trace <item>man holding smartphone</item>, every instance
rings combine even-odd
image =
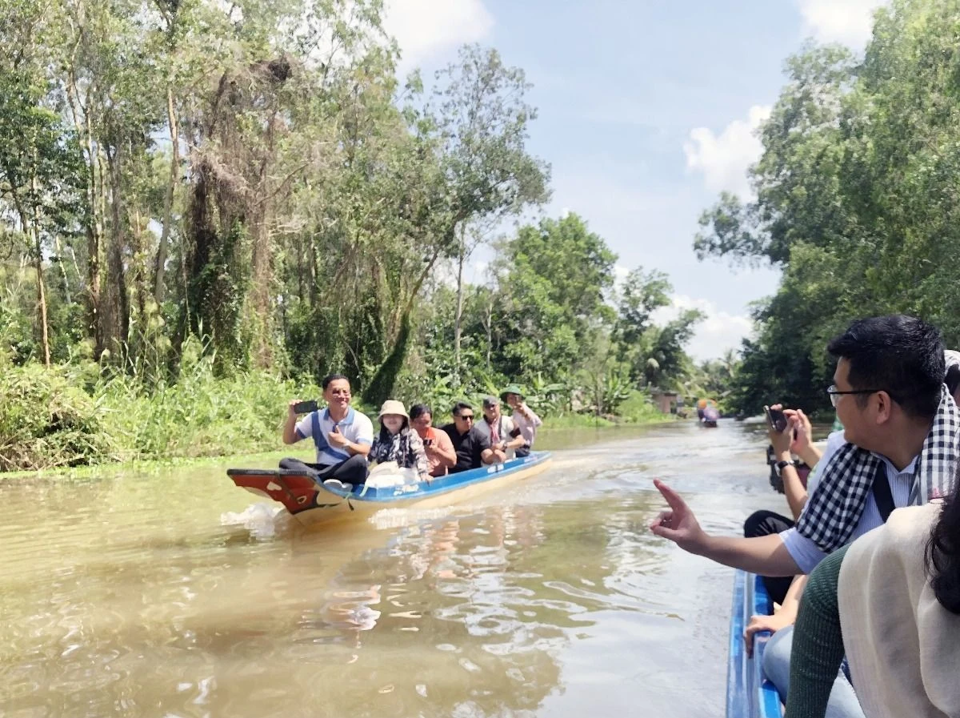
[[[321,411],[317,406],[306,406],[298,399],[289,402],[287,419],[284,426],[283,437],[284,444],[292,444],[303,439],[312,438],[316,448],[316,464],[310,464],[294,459],[285,459],[280,462],[280,469],[306,470],[325,485],[341,488],[364,483],[368,474],[367,458],[373,442],[373,426],[370,419],[350,406],[352,396],[349,380],[342,374],[333,374],[324,378],[321,383],[327,408]],[[299,409],[312,410],[298,422]]]
[[[670,506],[651,524],[651,533],[676,543],[683,550],[734,567],[769,577],[807,575],[828,555],[884,523],[893,509],[922,504],[953,494],[960,451],[960,412],[945,382],[946,368],[943,341],[939,330],[914,317],[895,315],[858,320],[830,343],[828,350],[837,360],[832,385],[826,390],[844,430],[831,435],[810,486],[809,495],[795,526],[768,535],[744,538],[712,535],[703,530],[685,500],[662,481],[653,482]],[[793,628],[779,630],[764,651],[764,671],[786,698]],[[859,707],[848,683],[841,676],[829,698],[837,716],[844,706]]]

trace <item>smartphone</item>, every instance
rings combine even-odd
[[[786,430],[788,422],[786,417],[782,410],[771,409],[767,406],[764,406],[764,410],[769,426],[778,432],[782,432]]]
[[[318,403],[314,400],[309,400],[307,401],[301,401],[294,405],[294,411],[298,414],[308,414],[318,410]]]
[[[423,441],[423,445],[426,446],[430,446],[433,444],[433,440],[431,439],[424,439]]]

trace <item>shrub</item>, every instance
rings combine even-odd
[[[22,367],[4,366],[0,376],[0,470],[6,471],[75,466],[108,460],[116,456],[116,446],[104,427],[105,407],[78,388],[72,385],[60,368],[47,369],[37,364],[29,364]]]

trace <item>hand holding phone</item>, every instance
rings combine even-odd
[[[764,410],[767,420],[769,426],[777,432],[782,433],[787,429],[788,422],[784,413],[781,409],[771,408],[767,406],[764,406]]]
[[[318,410],[318,403],[314,400],[310,400],[306,401],[300,401],[293,404],[292,407],[295,414],[308,414]]]

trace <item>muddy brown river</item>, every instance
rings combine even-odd
[[[760,507],[786,512],[786,502],[767,485],[761,427],[724,421],[713,431],[688,423],[643,429],[559,431],[542,435],[537,447],[556,451],[546,473],[445,508],[383,510],[371,518],[306,533],[273,516],[274,507],[233,486],[220,466],[82,480],[0,479],[0,715],[7,718],[135,716],[165,718],[532,716],[567,718],[604,715],[722,717],[733,571],[683,553],[648,533],[646,526],[663,505],[651,482],[661,476],[685,495],[708,531],[737,532],[747,514]]]

